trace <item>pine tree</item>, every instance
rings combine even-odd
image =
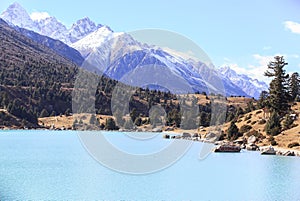
[[[293,124],[294,120],[290,114],[286,114],[283,122],[282,123],[282,128],[283,126],[282,130],[286,130],[291,128]]]
[[[265,108],[265,107],[269,108],[270,106],[268,98],[269,98],[269,93],[266,91],[262,91],[258,100],[258,103],[257,104],[259,109]]]
[[[266,124],[265,129],[267,134],[274,136],[279,134],[281,131],[280,117],[279,116],[275,111],[272,113],[270,118]]]
[[[234,121],[232,121],[227,131],[227,136],[229,140],[234,140],[238,138],[239,134],[238,132],[239,130]]]
[[[265,76],[269,77],[273,77],[273,79],[270,84],[269,90],[270,98],[270,105],[272,110],[279,114],[283,114],[287,112],[289,108],[288,101],[288,94],[287,87],[288,75],[285,74],[285,72],[284,67],[289,63],[286,63],[283,57],[284,56],[277,56],[273,58],[275,59],[275,61],[271,61],[268,66],[269,71],[268,69],[265,73]]]
[[[94,125],[94,123],[95,125],[97,120],[95,115],[93,113],[90,118],[89,123]]]
[[[67,108],[65,112],[65,116],[70,116],[71,115],[71,111],[70,108]]]
[[[110,118],[106,119],[105,125],[105,129],[108,130],[115,130],[119,129],[116,125],[116,124],[113,118]]]
[[[298,95],[299,97],[300,87],[300,81],[299,74],[296,72],[292,74],[289,80],[289,92],[291,97],[291,101],[295,101],[295,99],[296,99]]]
[[[49,115],[49,114],[46,109],[43,109],[41,112],[40,116],[39,117],[41,118],[50,116]]]

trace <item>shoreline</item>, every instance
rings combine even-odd
[[[186,131],[182,130],[166,131],[161,131],[156,132],[162,134],[162,138],[170,140],[189,140],[202,143],[207,143],[214,144],[216,147],[220,145],[230,144],[241,148],[241,150],[262,152],[262,150],[264,150],[270,147],[270,145],[265,146],[261,146],[255,145],[257,146],[257,150],[250,150],[236,143],[230,142],[226,140],[214,141],[206,139],[204,139],[200,137],[202,135],[198,135],[198,137],[193,137],[189,132],[191,132],[190,130]],[[131,132],[135,132],[139,133],[148,132],[154,132],[154,131],[149,130],[145,131],[133,130],[111,130],[113,131],[105,130],[87,130],[65,129],[63,130],[61,129],[38,128],[34,129],[2,128],[1,127],[0,132],[3,131],[95,131],[116,132],[122,133]],[[273,155],[280,156],[291,156],[300,157],[300,150],[297,150],[283,147],[273,146],[271,146],[275,149],[276,154]],[[289,152],[295,154],[293,155],[284,155]],[[190,136],[186,137],[187,134],[190,134]],[[165,137],[168,136],[170,137]]]

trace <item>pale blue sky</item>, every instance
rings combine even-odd
[[[182,1],[176,0],[153,0],[149,1],[133,0],[124,1],[120,0],[86,0],[82,1],[66,0],[46,0],[42,1],[32,0],[17,0],[29,13],[37,11],[45,11],[55,17],[66,25],[69,26],[78,19],[87,16],[91,18],[95,22],[108,25],[115,31],[130,31],[147,28],[155,28],[164,29],[176,32],[189,38],[199,45],[210,57],[216,66],[227,64],[242,73],[246,73],[261,78],[267,61],[273,56],[278,53],[286,55],[286,59],[289,63],[288,71],[299,71],[300,67],[300,23],[300,5],[300,1],[294,0],[253,0],[249,1],[233,0],[228,0],[224,1],[220,0],[186,0]],[[1,12],[16,0],[1,0],[0,7]]]

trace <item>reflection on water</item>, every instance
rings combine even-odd
[[[262,156],[257,152],[247,152],[227,154],[217,153],[210,154],[204,161],[198,159],[202,144],[195,142],[186,154],[172,166],[156,173],[144,175],[131,175],[119,173],[106,168],[95,161],[82,146],[76,132],[66,131],[62,132],[46,131],[0,131],[0,200],[43,200],[47,199],[58,200],[300,200],[300,194],[300,158],[294,157]],[[147,140],[136,140],[123,134],[110,132],[105,134],[108,140],[120,149],[132,153],[151,153],[167,146],[170,141],[164,139],[159,135]]]

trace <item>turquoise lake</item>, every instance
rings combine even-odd
[[[206,200],[242,200],[261,201],[286,200],[293,201],[300,200],[300,157],[261,156],[259,152],[223,153],[212,153],[203,160],[199,160],[199,153],[203,144],[195,141],[182,158],[169,167],[153,173],[136,175],[118,172],[105,167],[95,160],[86,150],[82,144],[76,132],[72,131],[0,131],[0,200],[153,200],[157,201],[170,200],[193,200],[197,201]],[[145,154],[168,146],[172,140],[166,140],[159,134],[147,140],[134,140],[123,133],[115,132],[101,132],[107,139],[121,149],[137,154]]]

